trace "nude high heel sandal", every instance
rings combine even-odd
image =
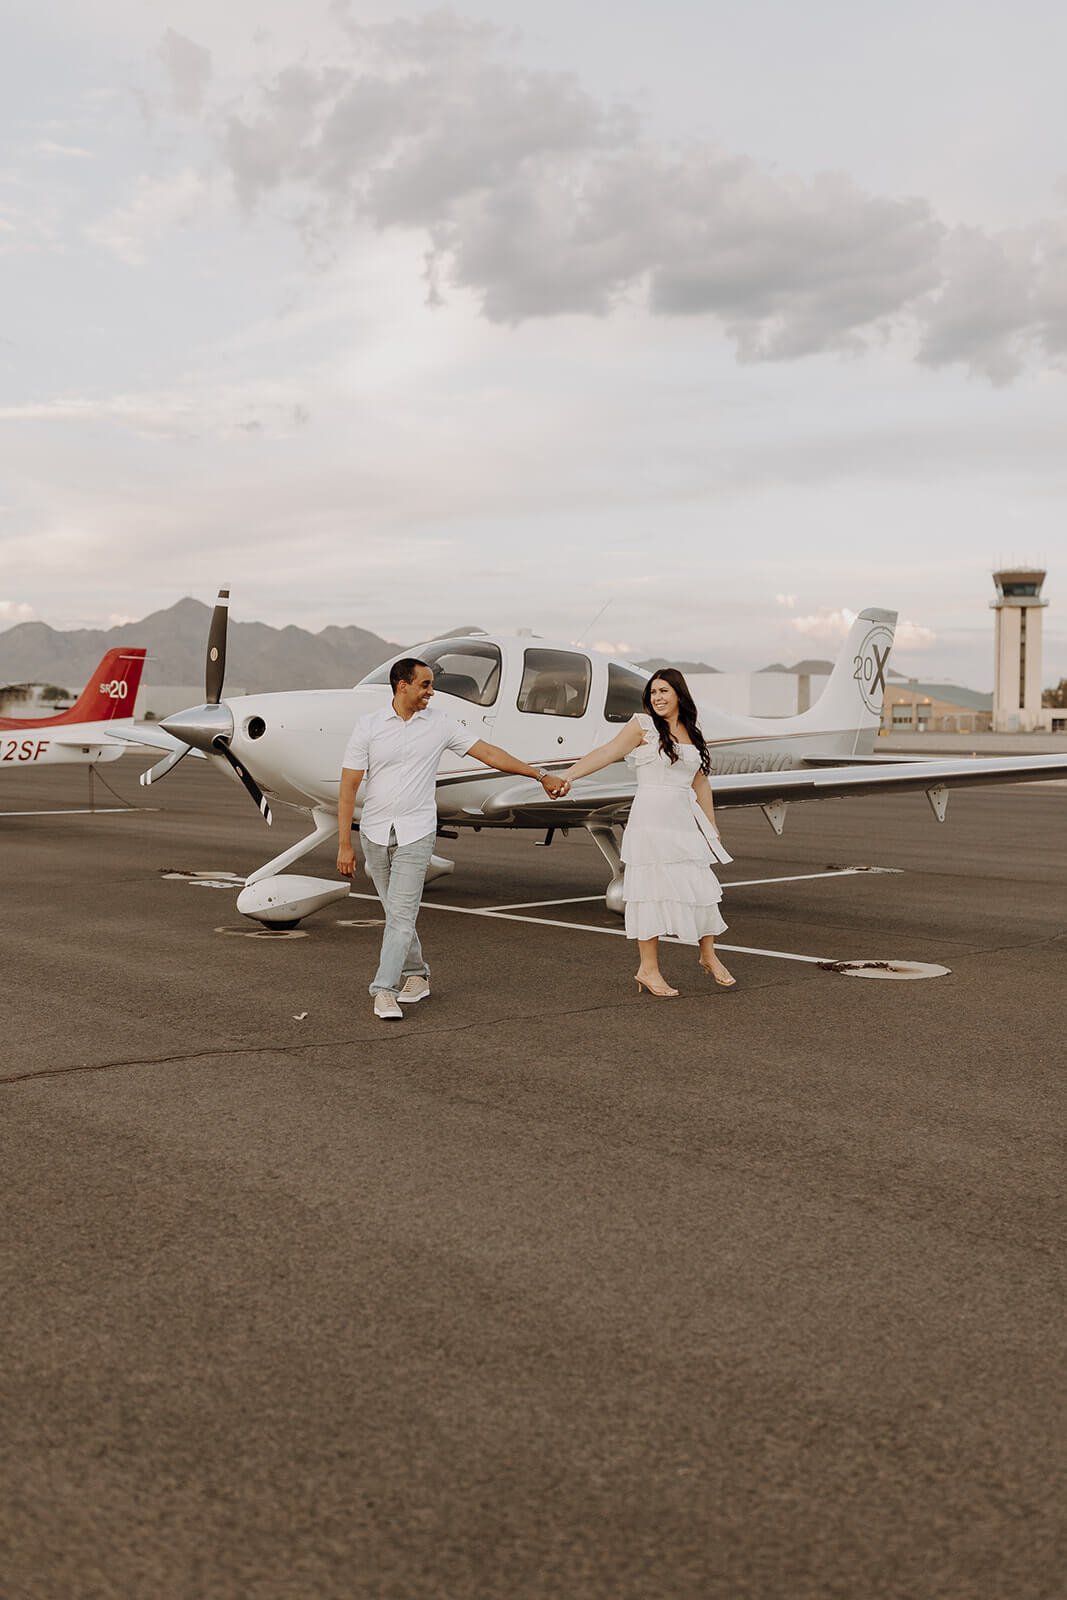
[[[650,980],[635,975],[634,979],[639,991],[645,990],[655,997],[677,997],[680,992],[668,986],[662,989],[653,988]]]
[[[700,960],[699,965],[703,971],[710,975],[719,986],[728,990],[737,987],[737,981],[735,977],[731,976],[725,979],[718,977],[712,966]]]

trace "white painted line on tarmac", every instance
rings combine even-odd
[[[720,877],[723,889],[833,878],[850,875],[899,874],[903,869],[860,867],[843,867],[812,873],[747,880],[730,880]],[[542,907],[595,902],[604,898],[604,894],[530,902],[510,903],[490,908],[498,912],[512,911]]]
[[[421,903],[421,910],[439,910],[465,915],[540,925],[626,937],[623,928],[603,928],[552,919],[517,915],[496,909],[465,908],[444,904],[438,901],[424,899]],[[353,893],[349,897],[378,901],[378,895]],[[595,896],[599,901],[603,896]]]
[[[903,869],[860,867],[845,867],[814,873],[750,880],[732,880],[720,879],[724,889],[740,887],[804,881],[854,875],[901,874]]]
[[[531,925],[554,927],[570,931],[584,931],[607,936],[626,937],[624,928],[608,928],[539,917],[523,916],[491,909],[463,908],[424,899],[421,909],[441,911],[489,919],[508,920]],[[745,953],[812,964],[837,962],[838,958],[809,956],[726,944],[716,938],[716,949],[737,953]],[[372,900],[378,899],[376,895],[354,894],[350,897]],[[684,944],[673,936],[665,936],[664,942]]]
[[[716,950],[724,950],[736,953],[744,953],[823,966],[836,958],[819,957],[726,944],[716,937],[715,946]],[[665,942],[682,943],[668,935]]]
[[[719,950],[811,964],[834,973],[857,976],[878,976],[898,978],[924,978],[949,975],[950,968],[895,959],[891,961],[874,959],[846,960],[728,944],[717,938],[715,947]],[[609,928],[545,918],[518,915],[494,909],[463,908],[432,901],[422,901],[421,908],[443,911],[494,920],[509,920],[515,922],[626,938],[625,928]],[[377,896],[352,892],[351,898],[377,901]],[[664,936],[664,942],[682,945],[686,942],[672,936]]]
[[[511,903],[492,907],[493,911],[502,912],[560,905],[587,903],[604,900],[604,893],[591,895],[530,902]]]
[[[0,816],[9,817],[19,817],[116,814],[129,812],[138,814],[148,811],[157,812],[162,808],[137,806],[95,807],[79,809],[69,808],[52,810],[2,811]]]

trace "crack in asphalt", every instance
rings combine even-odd
[[[634,1003],[634,997],[628,995],[626,999],[563,1011],[555,1010],[474,1020],[445,1027],[421,1029],[417,1033],[394,1030],[390,1033],[375,1031],[339,1039],[306,1040],[287,1044],[268,1042],[227,1047],[220,1046],[159,1057],[132,1058],[37,1069],[0,1077],[0,1087],[36,1080],[130,1068],[181,1064],[205,1059],[256,1054],[291,1055],[322,1049],[336,1049],[351,1045],[362,1045],[373,1039],[384,1044],[389,1038],[401,1043],[406,1038],[412,1043],[436,1037],[446,1037],[477,1029],[484,1030],[542,1022],[558,1023],[560,1019],[617,1011]],[[708,993],[678,997],[682,1003],[712,1003],[725,997]],[[745,984],[746,989],[755,990],[782,986],[772,979],[762,984]]]
[[[308,1040],[286,1044],[266,1042],[228,1047],[219,1046],[158,1057],[139,1057],[32,1070],[0,1077],[0,1088],[21,1083],[75,1075],[195,1062],[199,1060],[267,1054],[284,1056],[364,1044],[373,1039],[383,1044],[392,1037],[396,1043],[422,1041],[436,1037],[447,1037],[478,1029],[485,1031],[500,1027],[543,1022],[613,1012],[634,1004],[634,997],[623,1000],[583,1007],[481,1019],[445,1027],[422,1029],[416,1034],[397,1031],[393,1035],[375,1032],[338,1039]],[[1040,949],[1067,939],[1067,929],[1048,936],[1019,944],[1006,944],[965,951],[960,959]],[[807,981],[800,973],[739,985],[739,993],[795,988]],[[706,1004],[725,999],[725,995],[706,993],[677,997],[682,1007],[693,1003]]]

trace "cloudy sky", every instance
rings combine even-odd
[[[561,0],[470,0],[453,10],[357,0],[4,0],[0,106],[0,628],[33,616],[63,627],[101,626],[230,584],[236,617],[312,627],[352,622],[404,641],[464,622],[598,642],[631,654],[699,655],[726,670],[832,651],[849,612],[874,603],[899,610],[898,669],[990,687],[992,564],[1017,557],[1048,565],[1045,681],[1067,675],[1067,96],[1067,7],[1044,0],[901,0],[891,9],[841,0],[619,0],[596,16]]]

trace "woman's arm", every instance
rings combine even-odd
[[[698,804],[716,833],[720,832],[715,818],[712,790],[707,776],[702,772],[698,772],[692,785]]]
[[[623,759],[643,742],[644,731],[634,718],[629,723],[610,741],[583,756],[563,774],[569,784],[576,779],[586,776]]]

